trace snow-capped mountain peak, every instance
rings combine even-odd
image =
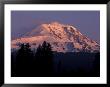
[[[23,37],[13,40],[12,39],[11,45],[12,43],[12,48],[18,48],[17,44],[20,43],[30,43],[32,49],[33,48],[37,48],[37,47],[40,43],[41,45],[43,41],[46,41],[50,43],[52,47],[53,52],[54,51],[61,52],[82,52],[80,51],[87,52],[99,52],[100,48],[99,44],[94,41],[90,39],[86,36],[82,34],[73,26],[69,25],[61,24],[58,22],[51,22],[53,23],[46,24],[42,24],[34,29],[30,32],[26,33]]]

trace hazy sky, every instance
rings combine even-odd
[[[43,23],[49,23],[55,21],[57,21],[64,24],[68,24],[72,25],[78,29],[82,34],[84,34],[90,38],[98,42],[99,44],[100,40],[100,11],[12,11],[11,14],[11,27],[12,39],[14,39],[20,37],[27,32],[31,31],[31,30],[36,28],[39,25]]]

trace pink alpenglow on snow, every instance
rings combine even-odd
[[[16,44],[21,43],[28,43],[30,44],[32,49],[38,47],[38,45],[43,43],[43,41],[46,41],[50,43],[52,47],[53,52],[54,51],[61,52],[84,52],[82,51],[87,52],[99,52],[100,50],[100,45],[98,43],[84,35],[73,26],[67,24],[67,25],[59,23],[60,22],[51,22],[53,23],[46,24],[42,24],[37,27],[30,32],[28,32],[20,38],[18,38],[14,40],[11,41],[11,48],[19,49],[18,48],[20,47]]]

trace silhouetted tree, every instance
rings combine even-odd
[[[37,67],[37,73],[39,73],[43,75],[46,75],[44,74],[48,75],[46,74],[51,75],[52,74],[53,64],[53,58],[52,60],[53,54],[52,49],[50,44],[45,41],[44,40],[43,44],[38,46],[37,51],[35,55],[37,64],[36,63]]]
[[[23,75],[24,76],[28,74],[26,73],[31,73],[31,69],[32,65],[31,67],[32,62],[33,54],[30,48],[30,47],[29,43],[25,43],[27,44],[22,44],[20,45],[20,49],[18,51],[16,58],[16,71],[17,75]]]

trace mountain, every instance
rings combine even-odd
[[[20,38],[16,39],[11,41],[11,44],[12,48],[18,48],[20,43],[30,43],[32,49],[38,47],[38,45],[43,43],[43,41],[46,41],[50,43],[52,47],[53,52],[54,51],[61,52],[99,52],[100,48],[100,45],[93,40],[88,38],[88,37],[82,34],[73,26],[69,25],[61,24],[57,22],[53,22],[49,24],[42,24],[37,27],[36,28],[29,32],[28,32]]]

